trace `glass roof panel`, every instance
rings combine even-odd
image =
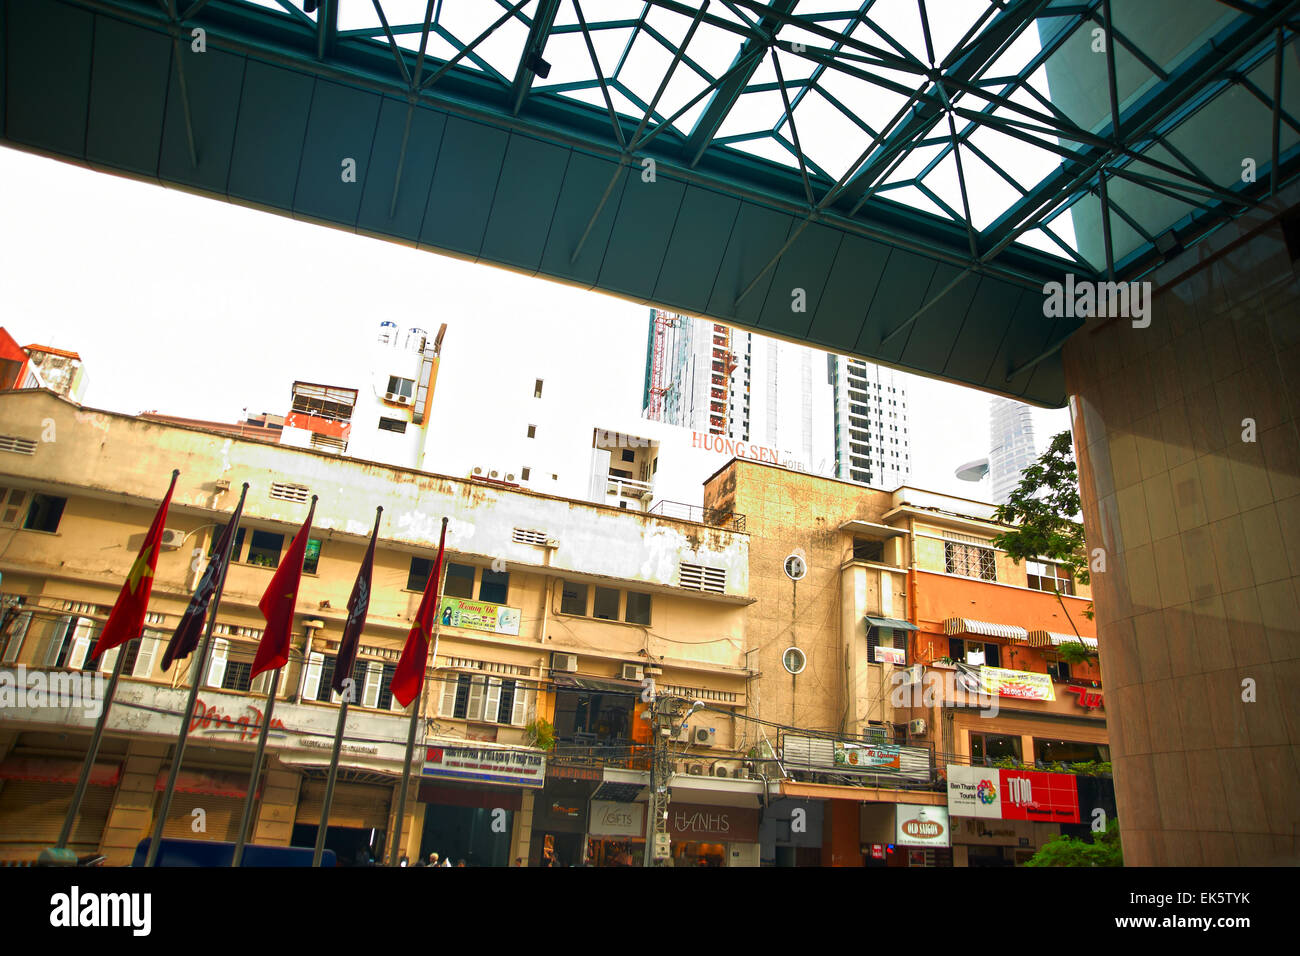
[[[803,151],[828,174],[838,180],[867,148],[873,138],[817,91],[813,91],[804,97],[794,111],[795,121]]]
[[[1172,72],[1189,56],[1239,16],[1239,12],[1219,0],[1179,0],[1177,17],[1169,17],[1163,5],[1144,0],[1111,0],[1116,29],[1135,44],[1166,73]]]
[[[899,202],[916,209],[934,214],[946,220],[952,219],[947,212],[930,198],[914,186],[901,186],[880,193],[880,197]]]

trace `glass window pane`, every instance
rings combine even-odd
[[[278,566],[284,541],[284,535],[260,530],[253,530],[247,558],[247,562],[254,565],[274,568]]]
[[[452,563],[448,563],[443,592],[445,596],[465,598],[472,598],[475,567]]]
[[[625,620],[630,623],[645,625],[650,625],[651,605],[651,595],[634,592],[628,592],[625,616]]]
[[[617,589],[604,588],[597,586],[595,590],[593,617],[605,620],[618,620],[619,598],[619,593]]]
[[[423,591],[426,586],[432,570],[432,560],[416,557],[411,558],[406,589],[416,591]]]
[[[561,611],[566,614],[583,615],[587,614],[587,585],[569,582],[562,582]]]
[[[322,540],[313,538],[308,540],[305,551],[303,567],[303,573],[314,574],[317,572]]]
[[[509,576],[509,572],[496,572],[489,569],[483,569],[479,590],[479,600],[492,603],[503,604],[507,602]]]

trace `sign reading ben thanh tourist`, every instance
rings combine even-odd
[[[498,634],[519,635],[521,614],[520,609],[484,602],[452,597],[444,597],[441,605],[440,620],[442,625],[480,630]]]

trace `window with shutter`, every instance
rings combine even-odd
[[[483,716],[485,689],[484,680],[481,676],[473,679],[470,685],[468,703],[466,713],[466,719],[474,721],[482,720]]]
[[[71,616],[64,616],[59,619],[52,629],[51,637],[47,646],[42,666],[49,667],[60,667],[66,655],[65,650],[76,619]]]
[[[116,664],[117,659],[122,650],[122,645],[100,654],[98,665],[98,670],[104,673],[111,673]]]
[[[383,667],[382,663],[371,661],[367,665],[362,702],[363,707],[374,708],[378,706],[379,696],[383,673]]]
[[[208,687],[220,688],[224,679],[229,648],[229,641],[224,638],[215,638],[213,646],[206,683]]]
[[[15,662],[22,647],[32,619],[32,612],[26,611],[17,615],[11,624],[2,660],[5,664]]]
[[[491,677],[486,680],[486,690],[484,706],[483,720],[490,722],[497,722],[501,696],[501,678]]]
[[[522,726],[530,721],[536,693],[535,689],[517,686],[514,697],[510,724],[517,726]]]
[[[131,671],[131,676],[146,679],[152,677],[155,659],[159,647],[163,646],[163,636],[160,632],[145,630],[143,635],[139,640],[134,662]]]
[[[516,681],[512,679],[502,680],[500,699],[496,723],[508,724],[512,722],[513,711],[517,685]]]
[[[322,672],[324,661],[324,655],[319,652],[312,652],[308,657],[303,685],[302,698],[308,700],[313,700],[317,699],[321,682]]]
[[[458,684],[458,678],[454,675],[442,678],[439,712],[439,717],[454,718]]]

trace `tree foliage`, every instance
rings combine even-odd
[[[1023,865],[1033,867],[1123,867],[1123,856],[1117,819],[1111,819],[1104,834],[1096,834],[1092,841],[1061,835],[1047,842]]]
[[[1048,448],[1038,460],[1022,472],[1021,481],[1004,505],[996,510],[996,520],[1015,527],[995,538],[994,543],[1017,562],[1028,559],[1044,558],[1059,562],[1082,584],[1089,584],[1088,556],[1082,526],[1078,519],[1080,508],[1077,469],[1073,453],[1071,434],[1068,430],[1054,436]]]

